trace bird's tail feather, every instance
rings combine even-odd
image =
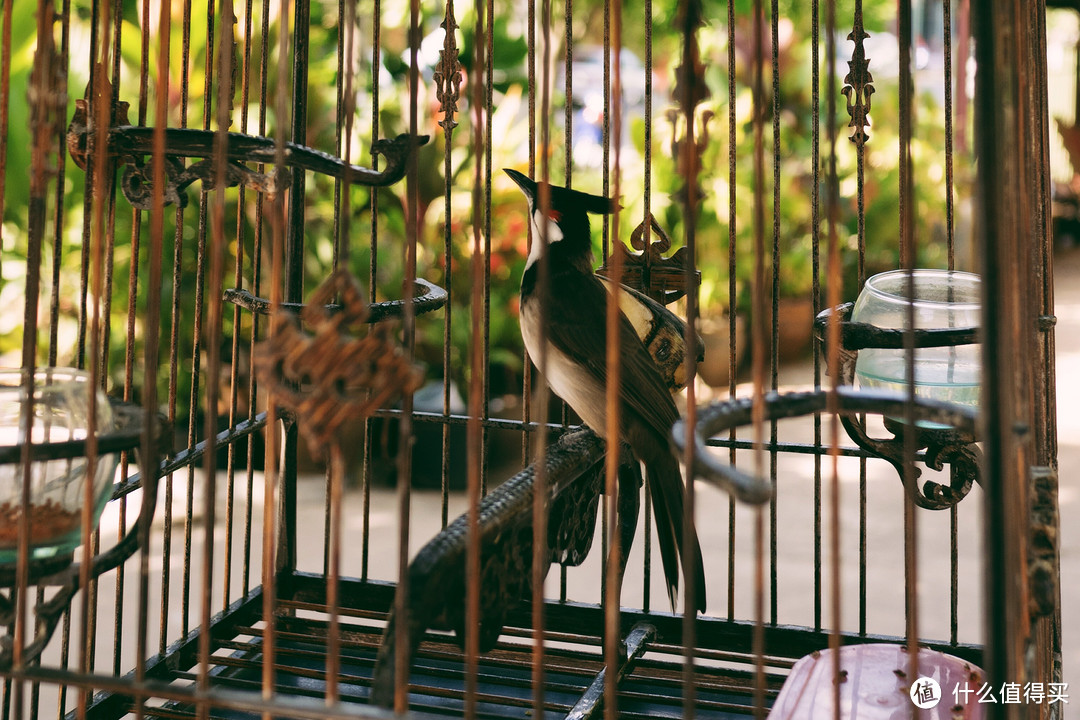
[[[666,446],[645,461],[662,560],[672,608],[676,608],[680,559],[685,567],[691,568],[694,575],[694,610],[704,613],[706,605],[705,577],[702,556],[696,531],[692,528],[684,543],[683,524],[684,503],[682,478],[677,460]]]

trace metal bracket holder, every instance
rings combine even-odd
[[[351,184],[378,187],[391,186],[404,177],[407,159],[414,148],[426,144],[428,137],[403,134],[391,139],[379,139],[372,144],[371,152],[387,159],[386,168],[380,171],[348,163],[330,154],[291,142],[284,142],[283,155],[279,158],[277,141],[273,138],[230,132],[227,138],[225,187],[240,185],[262,192],[275,194],[286,188],[290,180],[285,168],[296,168],[316,172],[347,181]],[[115,100],[111,115],[112,124],[101,136],[105,138],[112,167],[125,166],[121,179],[122,192],[134,208],[150,211],[153,200],[152,164],[145,159],[154,153],[154,128],[132,125],[128,118],[129,103]],[[167,128],[165,132],[164,153],[166,184],[164,191],[164,203],[184,207],[187,203],[186,188],[200,180],[204,191],[214,189],[219,177],[214,158],[218,141],[216,131],[185,128]],[[95,138],[99,136],[94,127],[87,100],[79,98],[66,137],[69,154],[80,168],[86,170]],[[275,165],[279,160],[283,163],[269,171],[253,170],[248,163]],[[190,166],[185,164],[185,158],[201,158]]]
[[[974,483],[979,481],[980,450],[977,444],[976,424],[972,421],[961,426],[949,422],[939,423],[949,427],[930,427],[898,421],[892,418],[904,417],[907,409],[905,405],[883,416],[883,423],[892,438],[875,438],[868,435],[864,418],[842,414],[841,423],[850,438],[863,450],[892,464],[903,481],[910,477],[911,485],[907,489],[916,504],[925,509],[941,510],[953,507],[969,493]],[[859,350],[869,348],[904,349],[906,335],[911,334],[914,348],[945,347],[977,343],[978,328],[918,329],[909,332],[901,329],[886,329],[849,320],[854,304],[847,303],[832,309],[825,309],[815,318],[815,334],[824,342],[827,336],[827,327],[834,313],[840,325],[839,367],[829,367],[829,373],[837,373],[842,387],[851,388],[854,384],[856,362]],[[927,467],[939,471],[949,466],[950,479],[948,485],[930,481],[918,484],[921,471],[909,453],[912,444],[917,452],[925,450],[921,458]],[[916,419],[934,421],[917,415]],[[915,407],[922,403],[916,398]]]
[[[732,400],[710,404],[699,411],[697,424],[692,434],[688,433],[684,420],[677,421],[672,431],[673,444],[681,451],[687,442],[694,442],[697,448],[693,472],[695,476],[718,486],[747,504],[762,504],[771,498],[773,490],[769,480],[746,472],[721,461],[707,449],[707,439],[726,430],[750,424],[754,418],[754,404],[752,398],[738,398]],[[802,416],[834,409],[840,414],[842,422],[862,414],[901,415],[909,408],[908,399],[899,394],[877,391],[855,390],[847,385],[837,389],[835,408],[830,408],[828,390],[787,393],[770,393],[765,396],[762,419],[766,421]],[[971,409],[953,404],[916,397],[912,408],[915,419],[947,425],[961,438],[974,437],[975,416]],[[962,497],[955,486],[948,488],[927,482],[915,500],[920,506],[941,509],[932,503],[957,502]],[[942,448],[936,457],[949,457]],[[901,439],[895,441],[902,450],[904,443]]]

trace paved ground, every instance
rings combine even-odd
[[[1060,495],[1062,584],[1065,678],[1074,682],[1075,695],[1080,699],[1080,247],[1067,252],[1059,252],[1055,260],[1055,295],[1058,320],[1056,339]],[[1072,712],[1080,717],[1079,709]]]

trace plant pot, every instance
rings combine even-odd
[[[778,358],[783,361],[795,360],[806,356],[810,350],[813,334],[814,309],[812,297],[780,297],[778,304],[778,329],[779,339]]]
[[[730,326],[729,319],[727,315],[716,318],[703,318],[700,325],[700,335],[705,347],[705,358],[697,367],[698,374],[705,383],[715,388],[728,388],[730,381]],[[737,370],[746,355],[748,346],[746,321],[742,315],[735,315],[735,366]]]

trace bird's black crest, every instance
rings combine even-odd
[[[608,214],[615,211],[617,205],[616,200],[599,195],[594,195],[572,190],[566,190],[567,194],[572,194],[585,208],[587,212],[595,214]]]
[[[616,200],[600,195],[595,195],[555,185],[550,185],[552,207],[561,208],[579,208],[588,213],[597,214],[608,214],[614,212],[617,206]],[[512,169],[504,169],[505,173],[512,178],[526,194],[532,202],[539,202],[539,188],[541,184],[529,178],[522,173]]]

